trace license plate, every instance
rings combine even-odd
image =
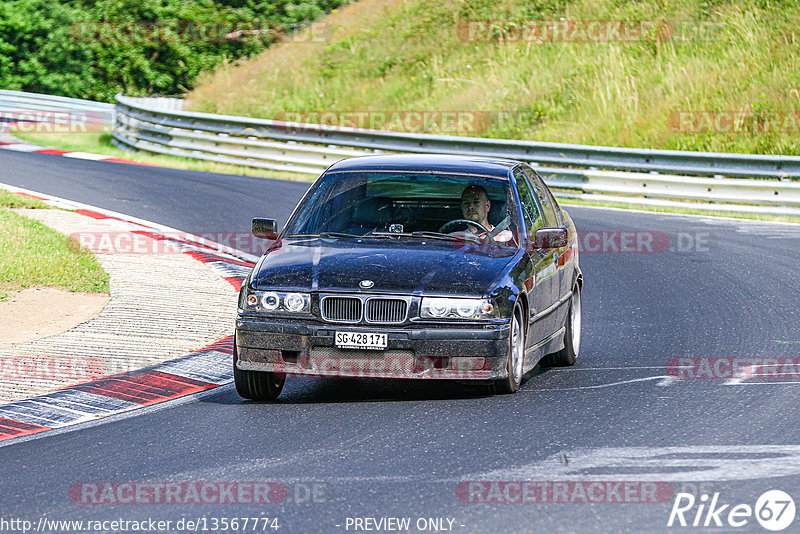
[[[383,350],[387,348],[388,334],[357,332],[337,332],[335,334],[335,346],[339,348],[379,350]]]

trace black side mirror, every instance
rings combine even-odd
[[[260,218],[252,218],[252,234],[256,237],[268,239],[277,239],[278,235],[278,227],[276,222],[274,219]]]
[[[566,228],[560,227],[556,227],[552,228],[540,228],[535,232],[534,243],[534,248],[546,250],[549,249],[562,248],[568,246],[568,232]]]

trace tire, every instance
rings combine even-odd
[[[499,394],[511,394],[516,392],[519,388],[521,384],[524,367],[524,358],[525,332],[522,321],[522,314],[520,306],[516,306],[514,312],[511,325],[511,331],[509,337],[509,351],[506,365],[508,376],[505,378],[497,380],[493,385],[493,392]]]
[[[577,359],[580,349],[581,327],[581,302],[580,287],[576,285],[573,291],[567,316],[565,320],[565,329],[564,348],[557,352],[545,356],[540,362],[541,367],[562,367],[574,365]]]
[[[241,370],[237,368],[238,356],[235,340],[234,342],[233,357],[233,368],[234,380],[237,392],[243,398],[260,401],[273,400],[277,399],[283,388],[285,381],[285,375],[281,375],[271,372]]]

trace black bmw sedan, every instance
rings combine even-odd
[[[372,378],[448,379],[485,382],[497,393],[514,393],[520,386],[524,374],[536,365],[561,366],[574,364],[580,348],[582,274],[578,264],[578,237],[570,215],[561,209],[537,173],[525,163],[501,159],[432,155],[388,155],[345,159],[331,166],[316,180],[295,209],[284,229],[279,232],[273,219],[253,219],[253,233],[272,242],[244,282],[239,296],[234,355],[234,382],[241,397],[258,400],[277,399],[288,374]]]

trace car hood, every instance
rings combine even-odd
[[[517,253],[517,249],[501,248],[481,249],[479,245],[451,242],[414,240],[386,240],[366,239],[359,242],[352,239],[316,239],[302,241],[280,242],[266,254],[253,273],[251,284],[257,289],[276,289],[281,288],[327,292],[347,291],[358,292],[361,280],[371,280],[375,285],[368,291],[380,293],[485,295],[491,291],[491,286],[503,269]]]

